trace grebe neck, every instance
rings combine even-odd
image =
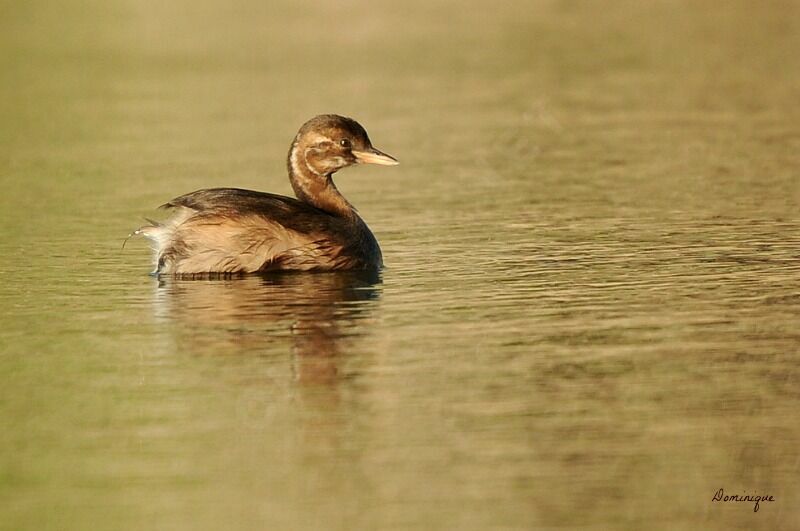
[[[357,220],[358,216],[355,209],[338,190],[332,179],[332,173],[324,174],[319,173],[309,164],[305,155],[306,149],[296,141],[291,146],[287,163],[290,182],[297,198],[302,201],[331,214],[350,219]]]

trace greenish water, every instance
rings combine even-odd
[[[456,2],[340,2],[337,6],[298,2],[67,2],[0,3],[0,525],[6,530],[170,529],[800,529],[799,367],[800,349],[800,5],[796,2],[513,2],[471,6]],[[202,187],[237,186],[290,194],[283,158],[300,123],[321,111],[353,116],[366,126],[375,145],[402,160],[398,168],[356,168],[340,173],[336,182],[377,234],[388,267],[379,279],[348,275],[302,275],[218,281],[163,281],[150,278],[150,254],[143,242],[121,240],[164,200]],[[711,502],[716,490],[775,496],[754,514],[752,504]]]

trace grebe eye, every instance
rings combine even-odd
[[[351,143],[349,139],[345,138],[344,138],[340,140],[340,144],[342,147],[349,148],[351,147]]]

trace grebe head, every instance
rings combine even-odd
[[[399,162],[393,157],[374,148],[364,128],[354,120],[342,116],[329,114],[314,117],[301,127],[292,144],[289,155],[289,170],[296,175],[310,173],[322,177],[327,177],[341,169],[354,164],[365,163],[384,165],[395,165]]]

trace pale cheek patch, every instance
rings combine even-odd
[[[341,168],[347,164],[346,160],[343,158],[338,156],[330,160],[330,164],[328,165],[332,168]]]

